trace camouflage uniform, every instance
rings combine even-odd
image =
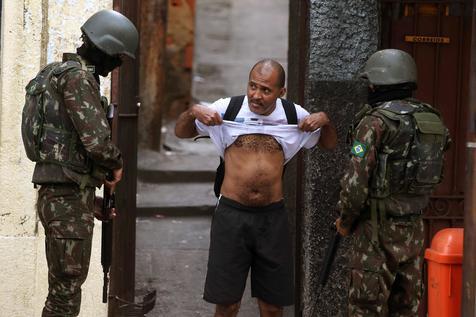
[[[45,95],[45,98],[55,98],[55,114],[46,112],[45,127],[55,131],[65,130],[75,144],[73,153],[65,153],[51,134],[42,140],[42,147],[48,148],[51,144],[51,155],[60,161],[64,155],[69,155],[85,162],[80,168],[48,162],[38,162],[35,167],[32,181],[40,186],[37,205],[39,217],[44,228],[46,237],[45,241],[48,266],[49,293],[41,316],[75,316],[79,314],[81,299],[81,287],[88,273],[94,220],[93,212],[95,187],[103,183],[106,171],[120,168],[122,164],[120,151],[110,140],[110,129],[107,122],[105,111],[101,104],[98,83],[82,58],[75,54],[64,54],[62,63],[58,65],[50,82],[58,96]]]
[[[395,108],[406,107],[421,109],[422,104],[414,99],[392,101],[377,105],[374,109],[368,110],[358,124],[352,135],[353,141],[352,154],[349,166],[341,182],[341,191],[338,206],[341,212],[342,228],[354,228],[353,247],[349,252],[349,263],[351,270],[351,283],[349,291],[349,316],[369,317],[374,316],[416,316],[423,290],[421,274],[423,261],[422,256],[424,240],[424,228],[420,213],[428,204],[430,193],[424,192],[409,195],[407,190],[398,191],[398,188],[406,188],[408,180],[404,177],[397,177],[387,184],[390,193],[378,199],[372,199],[374,192],[373,188],[384,181],[376,176],[376,172],[382,163],[383,158],[394,158],[389,175],[405,175],[405,170],[412,167],[408,162],[398,163],[403,158],[407,157],[409,152],[415,148],[412,142],[415,133],[414,126],[408,131],[406,140],[397,138],[405,134],[399,134],[399,122],[391,120],[382,115],[384,108],[391,106]],[[447,147],[449,141],[447,129],[443,127],[444,131],[441,152]],[[438,181],[441,174],[435,175]],[[375,209],[371,206],[375,201]],[[376,211],[372,218],[372,210]]]

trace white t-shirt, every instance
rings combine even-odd
[[[249,108],[247,97],[245,97],[241,108],[234,122],[232,121],[224,121],[223,125],[209,126],[205,125],[199,121],[195,120],[197,131],[200,135],[209,136],[217,149],[220,156],[224,157],[225,149],[234,143],[239,136],[249,134],[263,134],[273,136],[283,149],[286,164],[302,147],[307,148],[311,148],[316,145],[319,140],[320,134],[320,129],[310,132],[304,132],[299,129],[297,125],[288,125],[285,112],[280,99],[277,99],[275,111],[268,115],[261,115],[253,113]],[[231,98],[225,98],[218,100],[208,107],[216,111],[223,117]],[[309,114],[305,109],[295,104],[298,122]]]

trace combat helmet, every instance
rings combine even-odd
[[[359,77],[368,79],[370,83],[376,86],[401,84],[406,83],[417,83],[417,70],[415,61],[409,54],[401,50],[395,49],[384,49],[377,52],[370,56],[364,68],[364,70]]]
[[[113,56],[123,54],[135,58],[135,53],[138,43],[139,37],[137,29],[129,19],[120,13],[112,10],[101,10],[93,15],[82,25],[81,30],[95,46],[108,55]]]

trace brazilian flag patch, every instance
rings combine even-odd
[[[364,144],[356,140],[355,140],[352,146],[352,147],[351,151],[352,155],[362,158],[364,157],[367,151],[367,146]]]

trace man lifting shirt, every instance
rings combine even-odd
[[[222,115],[228,107],[229,99],[220,99],[209,107],[195,105],[180,115],[175,130],[177,137],[188,138],[201,134],[210,136],[224,159],[225,172],[219,200],[212,220],[208,268],[203,299],[216,305],[215,317],[226,317],[237,316],[248,273],[251,267],[251,280],[252,296],[257,297],[261,317],[282,316],[283,306],[292,305],[294,290],[292,252],[288,221],[283,199],[282,177],[284,165],[302,147],[310,148],[317,143],[324,148],[333,149],[337,141],[336,131],[324,112],[310,114],[300,106],[295,105],[298,125],[288,125],[281,98],[285,93],[285,74],[281,64],[269,59],[258,62],[251,70],[245,98],[234,122],[222,120]]]
[[[197,131],[199,135],[209,136],[223,159],[226,148],[233,144],[240,135],[253,134],[272,135],[281,147],[285,158],[284,165],[303,147],[309,149],[316,145],[319,140],[320,132],[319,128],[311,132],[307,132],[300,130],[297,124],[288,124],[282,104],[281,99],[276,99],[276,108],[271,114],[267,116],[255,114],[249,109],[247,96],[245,97],[241,108],[236,118],[232,121],[223,120],[223,124],[211,126],[202,123],[198,120],[195,121]],[[231,98],[223,98],[213,103],[209,108],[215,110],[223,117],[230,102]],[[298,122],[308,115],[310,114],[299,105],[295,105]]]

